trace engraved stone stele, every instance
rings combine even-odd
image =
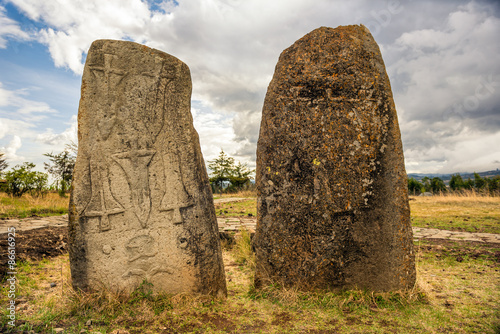
[[[78,155],[74,171],[69,220],[70,257],[73,286],[83,290],[104,288],[119,291],[130,292],[145,280],[152,283],[155,292],[174,293],[194,293],[226,295],[226,285],[213,200],[197,134],[190,111],[191,83],[189,68],[177,58],[160,51],[131,42],[98,39],[89,49],[82,79],[81,97],[78,115]]]
[[[265,98],[257,152],[256,180],[258,195],[258,219],[254,245],[256,250],[257,264],[255,282],[258,287],[272,282],[307,289],[363,288],[379,291],[397,290],[412,287],[416,278],[407,189],[407,181],[397,116],[389,81],[379,48],[367,28],[363,26],[342,26],[335,29],[322,27],[304,36],[281,54]]]

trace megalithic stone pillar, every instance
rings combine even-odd
[[[264,102],[257,154],[256,182],[258,191],[258,221],[254,244],[257,258],[256,285],[261,286],[271,282],[303,288],[320,288],[355,287],[384,291],[413,287],[416,278],[405,167],[397,116],[389,80],[379,48],[369,31],[363,26],[342,26],[335,29],[322,27],[309,33],[282,52]]]
[[[226,284],[212,194],[199,143],[190,111],[191,83],[189,68],[174,56],[131,42],[107,40],[99,40],[94,42],[89,50],[82,79],[81,97],[78,115],[78,155],[74,171],[69,220],[70,259],[73,287],[85,290],[107,289],[130,292],[145,280],[153,284],[154,292],[177,293],[189,292],[217,295],[226,295]]]

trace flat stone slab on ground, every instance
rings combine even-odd
[[[500,243],[500,234],[484,233],[476,233],[453,231],[428,228],[413,227],[414,239],[441,239],[445,240],[466,241],[477,242],[496,243]]]
[[[239,202],[251,199],[252,198],[245,198],[235,197],[231,197],[229,198],[220,198],[214,199],[214,204],[224,203],[233,202]]]
[[[68,215],[63,215],[61,216],[37,217],[31,217],[19,219],[8,219],[0,220],[0,235],[8,233],[8,229],[15,226],[16,232],[20,232],[42,228],[51,227],[61,227],[68,226]]]

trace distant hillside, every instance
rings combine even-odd
[[[473,171],[472,173],[466,172],[468,173],[462,173],[440,174],[436,174],[414,173],[409,173],[408,176],[410,178],[414,177],[413,178],[419,181],[420,181],[425,177],[431,178],[435,177],[439,177],[440,178],[446,183],[448,183],[451,178],[451,175],[456,174],[460,174],[463,180],[467,180],[468,178],[473,179],[474,179],[474,175]],[[478,172],[478,173],[482,178],[489,177],[493,177],[497,175],[500,175],[500,169],[496,169],[496,170],[487,171],[483,172]]]

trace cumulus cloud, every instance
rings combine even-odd
[[[19,161],[24,159],[25,158],[16,154],[17,150],[22,147],[22,142],[20,137],[16,135],[15,135],[6,147],[0,147],[0,151],[4,153],[7,161]]]
[[[32,0],[9,0],[26,16],[45,25],[35,36],[47,46],[56,66],[68,68],[78,74],[82,72],[85,53],[93,40],[102,38],[127,39],[146,44],[177,56],[190,67],[193,80],[193,99],[204,107],[194,106],[193,113],[206,157],[216,156],[223,142],[226,151],[244,159],[254,160],[262,106],[266,89],[281,51],[308,32],[320,26],[333,26],[363,23],[370,28],[380,45],[390,76],[399,113],[407,163],[414,171],[451,167],[460,162],[456,152],[467,143],[478,143],[486,136],[496,136],[500,123],[498,109],[500,98],[498,80],[500,65],[496,60],[500,50],[497,34],[500,30],[498,5],[495,1],[438,0],[374,2],[366,0],[344,1],[268,0],[243,1],[237,0],[144,1],[96,0],[77,1],[63,0],[56,2]],[[43,141],[59,140],[61,134],[46,131]],[[0,89],[0,104],[4,98]]]
[[[32,128],[34,128],[34,123],[28,122],[21,120],[15,120],[8,118],[0,117],[0,139],[10,136],[14,135],[23,134],[23,136],[28,136],[33,137],[34,135]]]
[[[464,155],[455,153],[469,146],[465,143],[475,143],[484,148],[491,134],[498,134],[500,127],[500,95],[498,91],[500,87],[500,63],[494,60],[500,52],[500,43],[496,42],[500,29],[500,18],[491,14],[490,8],[471,2],[450,13],[440,28],[416,30],[404,33],[385,51],[400,54],[400,59],[392,64],[389,68],[399,112],[407,162],[407,166],[417,166],[420,161],[422,172],[430,169],[446,171],[453,170],[453,166],[463,166]],[[494,145],[487,148],[498,156],[500,152]],[[475,160],[478,165],[483,162]]]
[[[0,108],[8,107],[15,110],[17,118],[32,121],[37,121],[46,118],[48,113],[56,113],[57,111],[51,108],[47,103],[39,101],[34,101],[25,97],[29,95],[28,89],[14,90],[10,90],[3,88],[3,84],[0,81]],[[0,115],[7,112],[0,109]]]
[[[0,151],[5,152],[7,158],[12,165],[23,162],[26,157],[31,162],[38,152],[32,148],[30,143],[38,136],[37,127],[41,121],[48,117],[46,115],[52,115],[57,112],[46,103],[29,99],[29,90],[13,90],[5,89],[0,81],[0,138],[4,146],[0,147]],[[22,154],[17,152],[22,148]],[[21,145],[24,141],[25,145]]]
[[[57,134],[53,132],[53,129],[49,128],[43,133],[37,135],[36,140],[39,142],[49,145],[56,145],[60,146],[68,144],[72,142],[77,144],[77,127],[78,129],[77,119],[76,115],[72,115],[70,123],[70,127],[66,129],[62,132]]]
[[[30,39],[30,35],[22,30],[17,22],[7,17],[5,12],[6,12],[4,7],[0,5],[0,48],[6,48],[8,43],[7,39],[12,38],[22,40],[26,40]]]
[[[214,159],[219,153],[222,148],[227,152],[232,149],[228,146],[234,141],[234,132],[231,126],[232,117],[218,113],[214,113],[209,107],[200,103],[196,103],[191,110],[194,120],[194,126],[199,135],[201,147],[206,161]]]
[[[147,3],[139,0],[126,1],[116,0],[99,1],[101,0],[76,1],[64,0],[59,1],[11,0],[10,2],[18,7],[26,16],[35,21],[42,21],[48,26],[37,33],[38,40],[47,45],[56,66],[69,68],[76,73],[81,74],[83,70],[82,60],[92,41],[99,38],[121,39],[129,36],[133,39],[139,38],[147,23],[150,19],[150,14]]]

